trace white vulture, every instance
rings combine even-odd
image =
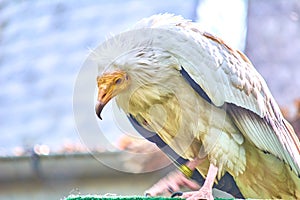
[[[200,190],[184,193],[182,197],[190,199],[212,198],[211,187],[225,172],[230,172],[245,198],[267,198],[300,199],[300,168],[299,141],[293,129],[282,115],[264,80],[244,54],[237,50],[233,49],[220,39],[203,31],[198,24],[170,14],[163,14],[144,19],[139,22],[131,29],[108,39],[93,52],[99,69],[99,73],[97,78],[98,92],[96,111],[99,118],[103,108],[114,96],[118,105],[127,115],[132,117],[145,128],[158,134],[164,142],[182,157],[197,163],[196,168],[206,179],[204,184]]]

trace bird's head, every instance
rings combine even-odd
[[[97,103],[95,108],[97,116],[101,119],[101,112],[106,104],[114,97],[121,97],[120,93],[124,94],[123,98],[121,102],[127,101],[129,99],[124,98],[130,96],[130,91],[137,91],[137,88],[142,88],[147,85],[158,85],[167,82],[169,78],[173,75],[170,67],[177,65],[177,60],[168,52],[163,50],[150,47],[144,47],[135,49],[120,55],[113,55],[111,52],[111,58],[108,54],[107,58],[103,55],[107,55],[107,52],[98,53],[96,58],[101,74],[97,77],[98,91]],[[105,49],[110,52],[110,47]],[[159,72],[164,75],[158,75]],[[103,60],[108,61],[103,63]]]
[[[97,115],[101,120],[101,113],[105,105],[114,97],[123,91],[127,89],[130,83],[130,81],[129,77],[126,72],[119,70],[118,70],[111,72],[107,72],[97,77],[98,92],[97,103],[95,109]]]

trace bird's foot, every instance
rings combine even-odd
[[[201,199],[210,200],[214,200],[214,198],[212,194],[212,188],[204,187],[202,187],[199,191],[185,192],[181,197],[181,198],[185,198],[187,200],[197,200]]]
[[[210,200],[214,200],[212,193],[212,189],[214,181],[218,171],[218,168],[212,164],[210,164],[206,179],[203,185],[199,191],[196,191],[183,193],[182,198],[186,198],[188,200],[194,200],[203,199]]]

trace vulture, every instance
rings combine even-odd
[[[182,198],[193,199],[212,199],[212,186],[227,172],[233,177],[243,196],[247,198],[263,198],[300,199],[300,171],[299,140],[292,127],[284,118],[265,81],[245,55],[241,52],[232,48],[221,39],[202,30],[199,24],[171,14],[160,14],[143,19],[130,29],[108,39],[93,51],[93,58],[98,66],[97,83],[98,89],[97,100],[95,108],[97,116],[101,119],[101,112],[106,104],[114,97],[117,105],[129,117],[145,129],[155,133],[175,152],[183,158],[196,163],[195,167],[200,174],[205,177],[205,182],[199,191],[184,192]]]

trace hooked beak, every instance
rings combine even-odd
[[[110,100],[112,95],[106,91],[102,89],[101,88],[98,92],[98,100],[96,104],[95,109],[96,114],[100,120],[102,120],[101,113],[104,107],[109,101]]]
[[[103,109],[106,104],[107,103],[104,103],[100,101],[99,100],[96,104],[95,109],[96,114],[100,120],[102,120],[101,113]]]

